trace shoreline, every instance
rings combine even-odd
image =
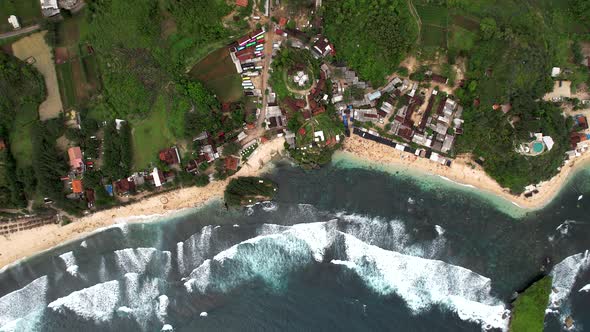
[[[122,224],[154,221],[180,214],[186,211],[200,208],[215,200],[222,199],[225,188],[231,179],[240,176],[256,176],[266,171],[270,163],[277,155],[281,156],[284,149],[284,138],[278,138],[260,146],[238,173],[222,181],[215,181],[204,187],[193,187],[177,189],[143,199],[128,205],[101,211],[79,218],[70,224],[63,226],[52,224],[0,237],[0,273],[30,257],[82,238],[103,229]],[[355,134],[345,140],[342,149],[336,152],[336,158],[342,154],[346,160],[356,161],[370,168],[374,166],[386,168],[394,166],[396,170],[409,172],[412,176],[428,175],[482,195],[489,194],[488,198],[498,198],[518,208],[522,213],[543,208],[553,200],[565,186],[571,175],[590,162],[590,153],[582,156],[564,166],[558,174],[539,187],[539,193],[530,198],[513,195],[485,173],[481,166],[470,162],[469,158],[463,156],[455,159],[451,167],[444,166],[360,137]],[[167,197],[167,202],[162,204],[161,197]]]
[[[425,174],[436,177],[462,187],[472,189],[483,194],[490,194],[503,200],[527,212],[541,209],[548,205],[561,191],[574,174],[583,166],[590,163],[590,153],[585,154],[563,166],[558,174],[549,180],[541,183],[538,187],[539,193],[527,198],[522,195],[513,195],[507,188],[503,188],[483,170],[481,166],[473,162],[466,156],[460,156],[455,159],[450,167],[444,166],[426,159],[417,157],[409,153],[399,151],[385,145],[362,138],[355,134],[345,140],[342,150],[338,153],[349,155],[353,158],[380,166],[392,166],[404,171],[412,172],[418,175]]]
[[[260,146],[236,174],[223,181],[214,181],[204,187],[193,187],[177,189],[143,199],[131,204],[97,212],[77,219],[68,225],[62,226],[54,224],[47,225],[0,237],[0,272],[27,259],[27,258],[89,235],[99,230],[121,224],[143,222],[174,216],[187,210],[199,208],[217,199],[222,199],[225,188],[231,179],[240,176],[256,176],[266,171],[270,161],[284,150],[284,138],[277,138]],[[164,204],[160,201],[161,197],[166,197],[168,202]]]

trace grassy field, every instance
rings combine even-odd
[[[446,29],[431,25],[423,25],[421,34],[421,42],[423,46],[430,47],[437,47],[446,48],[447,44],[447,36],[446,38],[447,33]]]
[[[225,46],[210,54],[194,66],[189,73],[190,77],[200,80],[217,95],[221,102],[233,102],[239,100],[242,96],[241,79],[239,74],[237,74],[235,67],[229,55],[229,52]]]
[[[470,31],[463,28],[459,26],[452,26],[449,33],[449,38],[448,45],[449,49],[452,49],[460,51],[469,51],[474,45],[475,41],[477,37],[476,33]]]
[[[56,66],[59,85],[64,108],[67,109],[76,105],[77,101],[76,97],[76,93],[74,83],[72,79],[72,64],[69,62],[67,62]]]
[[[447,9],[445,7],[429,4],[422,4],[420,5],[416,5],[416,9],[422,22],[421,37],[421,44],[426,47],[436,47],[447,48],[447,31],[449,16]]]
[[[0,0],[0,32],[12,31],[12,26],[7,22],[9,15],[16,15],[21,26],[23,27],[37,23],[42,17],[39,0]]]
[[[421,19],[423,25],[433,25],[445,28],[447,25],[448,17],[448,13],[446,8],[441,6],[431,5],[417,5],[416,9]]]
[[[10,134],[10,142],[12,151],[19,166],[27,166],[31,165],[32,156],[32,152],[31,129],[34,121],[38,119],[37,105],[33,104],[26,104],[21,106],[21,107],[16,114],[14,125]]]
[[[528,288],[524,293],[520,294],[514,304],[510,326],[510,332],[532,332],[543,331],[544,325],[545,309],[548,303],[551,290],[552,279],[549,277],[545,277]]]
[[[143,169],[149,166],[150,162],[156,161],[159,150],[170,146],[174,144],[175,140],[167,125],[167,108],[165,96],[159,96],[156,101],[150,115],[145,119],[138,121],[132,121],[133,139],[134,169]]]

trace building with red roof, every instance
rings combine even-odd
[[[121,195],[125,195],[134,192],[136,188],[134,181],[130,180],[128,179],[130,178],[125,178],[114,182],[113,185],[116,194]]]
[[[237,171],[240,161],[240,159],[236,157],[232,156],[227,156],[224,161],[225,169],[228,170]]]
[[[288,22],[288,19],[284,17],[281,17],[279,20],[279,25],[281,28],[285,27]]]
[[[159,159],[169,165],[173,165],[181,163],[180,162],[180,156],[177,148],[175,146],[170,148],[162,150],[159,153]]]
[[[72,189],[73,193],[78,194],[84,193],[83,192],[83,187],[82,180],[76,179],[75,178],[72,182]]]
[[[72,170],[82,170],[84,166],[83,161],[82,153],[80,147],[70,147],[68,150],[69,163]]]
[[[236,0],[236,5],[240,7],[247,7],[248,5],[248,0]]]

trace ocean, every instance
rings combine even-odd
[[[508,329],[507,309],[512,297],[545,272],[552,274],[554,290],[545,320],[546,331],[561,331],[566,317],[574,318],[574,331],[590,330],[590,276],[590,174],[586,169],[577,173],[553,202],[540,211],[523,211],[510,203],[436,177],[378,168],[339,156],[331,166],[308,172],[281,162],[267,175],[279,184],[279,195],[274,201],[228,212],[219,200],[198,209],[152,222],[118,225],[26,260],[0,272],[0,331],[419,331],[499,331]]]

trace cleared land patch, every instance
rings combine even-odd
[[[242,95],[241,80],[240,75],[237,74],[234,63],[232,61],[227,47],[223,47],[210,54],[194,66],[189,73],[189,76],[201,81],[218,96],[221,102],[234,102],[240,99]]]
[[[57,75],[52,56],[50,47],[45,42],[44,37],[47,32],[43,31],[23,38],[12,44],[13,54],[18,58],[24,61],[32,57],[35,61],[32,65],[44,76],[47,93],[47,98],[39,107],[39,116],[41,120],[46,120],[58,117],[63,108],[59,90]]]
[[[415,7],[422,22],[421,37],[421,42],[423,46],[430,47],[436,47],[447,48],[447,42],[448,12],[445,7],[429,4],[415,5]]]
[[[132,121],[133,148],[134,162],[134,169],[146,169],[152,161],[156,161],[158,153],[161,149],[171,146],[175,141],[174,137],[170,131],[167,124],[168,111],[165,96],[159,95],[156,101],[149,116],[144,119],[136,121]]]

